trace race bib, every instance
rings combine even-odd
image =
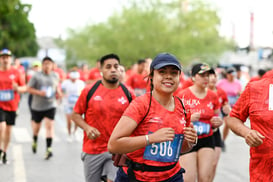
[[[135,95],[138,96],[144,95],[146,93],[146,89],[145,88],[141,89],[139,88],[135,88],[134,91]]]
[[[184,135],[182,134],[175,134],[174,140],[172,141],[167,141],[159,143],[154,143],[145,147],[144,155],[143,158],[149,160],[161,162],[177,162],[179,158],[180,153],[184,137]]]
[[[70,95],[68,98],[68,103],[71,104],[75,104],[77,101],[79,96],[75,95]]]
[[[228,100],[231,107],[234,105],[235,105],[236,102],[238,98],[237,96],[228,96]]]
[[[205,123],[198,121],[194,122],[193,123],[194,127],[197,132],[198,137],[200,135],[206,134],[209,134],[210,130],[210,125],[207,123]]]
[[[54,94],[53,89],[51,86],[42,86],[41,90],[46,92],[46,97],[49,98],[53,97]]]
[[[12,90],[0,90],[0,101],[9,101],[14,99],[14,91]]]

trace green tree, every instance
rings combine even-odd
[[[128,66],[135,62],[140,58],[149,57],[153,57],[160,52],[170,52],[174,54],[180,59],[183,64],[189,64],[192,60],[197,58],[209,62],[216,59],[223,51],[231,47],[231,42],[227,42],[224,38],[220,37],[217,29],[220,23],[220,19],[217,15],[217,10],[210,5],[200,0],[191,0],[186,8],[182,6],[184,1],[178,0],[174,0],[167,3],[159,0],[151,0],[147,1],[143,0],[131,0],[128,6],[124,6],[121,13],[115,13],[105,22],[87,26],[80,30],[70,30],[68,38],[63,44],[69,53],[68,58],[74,61],[78,59],[83,60],[88,60],[94,64],[96,59],[102,55],[111,52],[117,53],[122,58],[122,63]]]
[[[26,56],[36,56],[38,48],[38,43],[37,45],[34,26],[28,19],[28,16],[31,9],[31,5],[21,3],[20,0],[10,0],[8,1],[4,0],[0,0],[0,49],[5,48],[9,49],[13,52],[15,56],[19,57]]]

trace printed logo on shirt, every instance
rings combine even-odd
[[[184,118],[183,117],[180,121],[180,124],[186,126],[186,122]]]
[[[15,78],[15,76],[16,75],[13,74],[9,75],[9,78],[12,80],[16,79]]]
[[[207,103],[207,107],[208,107],[212,110],[213,109],[213,105],[211,101],[208,105]]]
[[[102,101],[102,100],[101,96],[95,96],[94,99],[96,101]]]
[[[220,96],[219,101],[219,103],[222,104],[223,100]]]
[[[194,107],[198,105],[200,105],[200,100],[194,99],[187,99],[189,100],[185,99],[182,99],[182,100],[185,105],[189,105],[190,107]]]
[[[162,123],[162,119],[159,117],[154,117],[150,119],[149,122],[158,123]]]
[[[122,97],[118,99],[118,103],[119,102],[122,104],[124,104],[128,101],[123,97]]]

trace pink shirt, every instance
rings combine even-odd
[[[217,84],[217,88],[220,88],[226,92],[228,96],[236,96],[241,92],[242,88],[240,81],[236,79],[232,82],[230,82],[226,79],[224,79],[220,80]]]

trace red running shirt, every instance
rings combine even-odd
[[[269,94],[273,95],[273,93],[269,93],[269,88],[270,84],[273,84],[273,78],[266,78],[259,81],[252,82],[248,84],[235,105],[230,114],[231,117],[235,117],[245,122],[248,117],[249,117],[251,124],[251,128],[258,131],[267,138],[265,138],[263,144],[258,147],[251,147],[250,151],[251,157],[273,156],[272,149],[273,151],[273,125],[272,121],[273,115],[273,110],[269,110]]]
[[[227,103],[228,103],[228,98],[226,92],[220,88],[217,88],[217,94],[219,99],[219,103],[221,107]]]
[[[102,78],[101,73],[100,75],[100,70],[98,68],[95,68],[91,69],[88,76],[88,80],[98,80]]]
[[[10,69],[6,71],[0,71],[0,107],[2,110],[9,111],[16,111],[18,108],[19,101],[20,99],[20,95],[16,92],[13,89],[12,83],[14,82],[21,86],[25,85],[25,80],[22,74],[21,76],[19,71],[12,68]]]
[[[126,81],[126,85],[127,85],[134,89],[135,95],[138,96],[142,95],[146,93],[147,85],[147,79],[145,79],[145,75],[136,73],[136,74],[131,75]]]
[[[110,136],[115,126],[119,120],[122,115],[124,111],[128,106],[129,102],[125,94],[120,86],[116,89],[109,89],[105,87],[101,84],[99,86],[89,101],[87,111],[86,108],[86,101],[87,95],[89,91],[94,84],[89,85],[83,90],[74,107],[74,111],[79,114],[83,114],[86,113],[85,118],[86,123],[95,128],[98,129],[101,134],[102,135],[95,140],[90,140],[84,131],[83,148],[83,152],[90,154],[99,154],[107,151],[107,144]],[[130,92],[133,99],[135,98],[134,93]]]
[[[210,119],[215,115],[214,111],[218,109],[219,109],[220,106],[218,100],[218,96],[212,91],[208,89],[207,91],[207,95],[202,99],[198,98],[193,94],[189,88],[187,88],[183,90],[177,95],[183,100],[183,102],[185,105],[187,112],[189,112],[192,114],[197,112],[201,113],[200,117],[199,122],[204,125],[207,126],[209,125],[207,133],[199,135],[198,134],[198,138],[204,138],[212,135],[213,134],[213,130],[212,128]]]
[[[270,78],[265,78],[259,81],[252,82],[248,84],[231,111],[230,116],[235,117],[245,122],[249,116],[251,125],[251,129],[256,130],[266,137],[263,140],[263,144],[257,147],[250,147],[250,181],[272,181],[273,161],[273,152],[272,154],[273,146],[273,125],[272,121],[273,115],[273,110],[269,108],[270,104],[269,104],[272,100],[270,102],[269,97],[272,98],[273,90],[269,91],[270,85],[273,85],[273,81],[272,77]]]
[[[190,117],[188,114],[186,120],[182,106],[179,100],[175,97],[175,111],[169,111],[159,104],[157,100],[152,97],[152,101],[150,109],[148,114],[146,118],[141,122],[148,110],[150,98],[150,93],[146,93],[146,94],[138,97],[134,100],[126,110],[123,115],[131,118],[137,122],[138,126],[132,134],[132,136],[139,136],[148,134],[148,132],[154,132],[161,128],[167,127],[171,127],[175,130],[175,134],[183,134],[184,127],[190,125]],[[150,172],[134,171],[137,180],[144,181],[149,181],[149,182],[166,180],[177,173],[181,168],[181,167],[178,161],[177,165],[173,168],[167,171],[159,172]],[[174,164],[176,162],[163,162],[145,159],[144,158],[144,154],[145,148],[143,148],[127,154],[128,157],[135,162],[142,163],[149,165],[156,166],[166,166]],[[127,171],[126,166],[123,171]]]

